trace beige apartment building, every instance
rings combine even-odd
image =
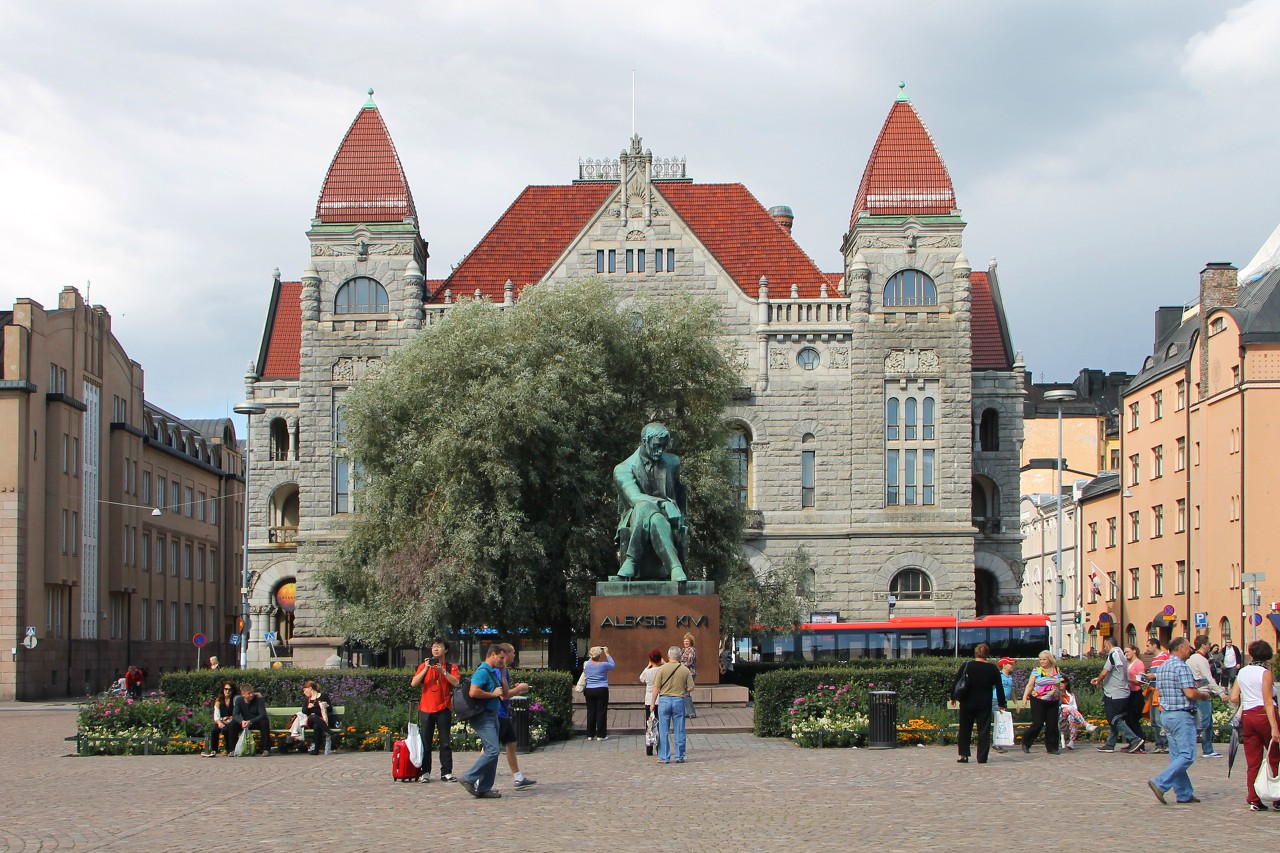
[[[1199,301],[1192,306],[1157,309],[1155,348],[1123,395],[1121,411],[1121,471],[1095,479],[1082,493],[1080,511],[1082,558],[1099,579],[1099,590],[1090,590],[1089,571],[1084,572],[1089,643],[1095,647],[1108,619],[1124,642],[1205,633],[1217,644],[1230,640],[1243,647],[1256,636],[1274,642],[1277,636],[1268,618],[1280,596],[1280,568],[1276,567],[1274,524],[1280,500],[1272,484],[1279,459],[1270,432],[1280,420],[1280,268],[1241,282],[1231,264],[1213,263],[1202,270]]]
[[[53,310],[25,297],[0,314],[0,433],[7,439],[0,446],[0,637],[0,700],[45,698],[101,691],[132,662],[147,668],[152,687],[164,671],[195,666],[210,654],[230,655],[231,621],[237,613],[243,512],[241,461],[230,420],[182,421],[145,401],[143,371],[112,334],[110,314],[101,306],[89,306],[74,288],[63,289]],[[198,651],[192,638],[202,632],[209,642]]]

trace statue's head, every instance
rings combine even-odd
[[[671,436],[669,430],[663,425],[653,421],[644,427],[641,434],[641,448],[646,458],[653,460],[658,459],[669,445]]]

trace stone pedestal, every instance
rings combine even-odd
[[[337,655],[342,645],[342,638],[334,637],[293,637],[291,641],[294,666],[298,668],[317,669],[331,666],[331,658]]]
[[[647,664],[649,650],[659,648],[665,658],[668,647],[681,646],[684,633],[693,633],[698,654],[697,681],[699,685],[717,684],[719,680],[718,664],[720,601],[711,582],[611,581],[597,583],[597,594],[591,598],[590,645],[606,645],[617,666],[609,678],[613,685],[638,684],[638,676]]]

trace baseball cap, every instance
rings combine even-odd
[[[1016,664],[1016,661],[1014,659],[1007,657],[1002,657],[998,662],[998,664],[1001,668],[1007,664]]]

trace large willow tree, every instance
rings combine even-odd
[[[550,629],[550,665],[567,664],[571,638],[585,629],[593,584],[617,570],[612,541],[618,513],[611,469],[635,449],[643,424],[658,419],[671,428],[690,494],[690,577],[723,581],[741,570],[741,514],[736,506],[723,412],[741,379],[722,350],[723,333],[713,304],[687,299],[620,302],[612,289],[597,281],[530,287],[512,308],[476,302],[457,305],[392,357],[376,377],[353,389],[344,400],[347,448],[362,472],[358,517],[336,565],[324,573],[330,627],[371,645],[422,644],[432,634],[485,625],[501,630]]]

